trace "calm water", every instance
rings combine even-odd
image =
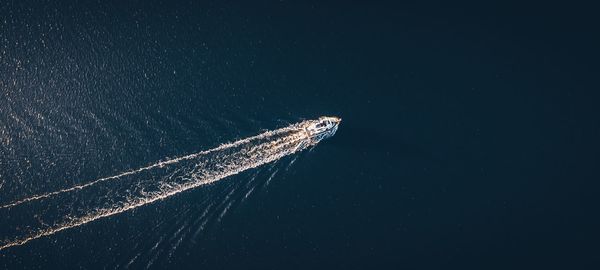
[[[597,41],[591,9],[553,6],[493,5],[416,5],[266,2],[243,4],[214,1],[166,1],[96,2],[2,1],[0,8],[0,201],[3,205],[14,200],[83,183],[205,149],[321,115],[337,115],[344,119],[336,135],[313,149],[197,189],[134,210],[0,251],[0,269],[130,268],[239,269],[458,268],[495,269],[563,267],[573,269],[593,268],[599,264],[597,198],[600,125],[597,116]],[[43,207],[9,214],[29,217],[52,211]],[[16,228],[20,224],[9,224],[0,216],[0,228]]]

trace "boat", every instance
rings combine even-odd
[[[305,125],[304,129],[310,139],[310,145],[314,145],[322,140],[333,136],[336,132],[341,121],[341,118],[337,117],[323,116],[316,120],[310,121]]]

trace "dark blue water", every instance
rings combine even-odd
[[[4,1],[0,6],[0,203],[57,190],[198,151],[321,115],[337,115],[344,119],[336,135],[311,150],[287,157],[278,162],[120,214],[0,251],[0,269],[135,268],[282,269],[415,269],[466,268],[480,269],[547,268],[591,269],[600,264],[597,208],[599,146],[597,38],[592,7],[513,4],[459,4],[323,3],[257,2],[244,4],[214,1],[99,1]],[[31,209],[10,215],[34,216],[54,209]],[[20,224],[6,224],[0,216],[0,227],[15,228]]]

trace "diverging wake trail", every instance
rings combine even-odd
[[[265,164],[302,150],[315,143],[306,128],[320,120],[309,120],[223,145],[213,149],[161,162],[113,176],[99,179],[80,185],[19,200],[0,207],[0,250],[10,247],[24,244],[32,240],[50,235],[71,228],[83,225],[92,221],[124,212],[171,196],[190,189],[218,181],[227,177]]]

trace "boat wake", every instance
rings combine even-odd
[[[335,133],[340,120],[334,117],[323,117],[318,120],[309,120],[240,140],[222,145],[213,149],[157,163],[109,177],[99,179],[83,184],[18,200],[0,207],[0,215],[3,219],[0,225],[0,250],[15,246],[74,227],[80,226],[98,219],[118,214],[160,200],[190,189],[215,182],[230,176],[274,161],[302,150]]]

